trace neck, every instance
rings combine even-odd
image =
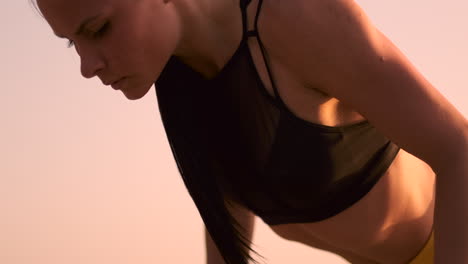
[[[186,64],[209,79],[215,76],[224,66],[235,51],[239,44],[242,37],[242,21],[241,12],[239,6],[239,0],[180,0],[178,2],[182,25],[182,36],[174,55],[180,59]]]

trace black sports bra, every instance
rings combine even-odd
[[[208,80],[175,57],[171,58],[156,83],[156,89],[161,116],[169,138],[176,133],[185,140],[183,153],[181,144],[171,146],[181,173],[190,174],[190,167],[183,164],[202,164],[208,174],[214,175],[219,188],[226,195],[247,207],[269,225],[320,221],[338,214],[355,203],[368,193],[388,168],[398,153],[399,147],[390,141],[366,121],[344,126],[333,127],[312,123],[295,116],[281,99],[268,68],[275,93],[275,98],[267,92],[255,68],[246,40],[250,37],[257,37],[263,53],[263,46],[258,35],[257,23],[262,3],[260,0],[255,20],[255,30],[247,31],[246,10],[249,0],[243,0],[242,9],[244,35],[239,47],[218,75],[212,79]]]

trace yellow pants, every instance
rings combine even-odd
[[[411,261],[407,264],[433,264],[434,262],[434,232],[433,230],[429,239],[424,247],[416,257]]]

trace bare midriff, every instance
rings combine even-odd
[[[427,164],[405,151],[401,150],[388,170],[368,194],[356,203],[339,214],[320,222],[276,225],[269,227],[278,235],[286,239],[303,243],[312,247],[321,249],[338,254],[352,263],[357,264],[377,263],[382,264],[407,264],[423,247],[432,230],[434,203],[434,189],[435,175]]]

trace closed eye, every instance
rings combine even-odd
[[[100,29],[93,33],[91,33],[92,38],[95,39],[96,39],[103,36],[105,34],[109,27],[109,22],[107,22],[103,24]],[[70,48],[74,47],[74,41],[69,39],[67,42],[67,47]]]
[[[100,30],[95,31],[92,35],[94,39],[95,38],[101,37],[105,34],[109,27],[110,22],[107,22],[103,24],[99,29]]]

